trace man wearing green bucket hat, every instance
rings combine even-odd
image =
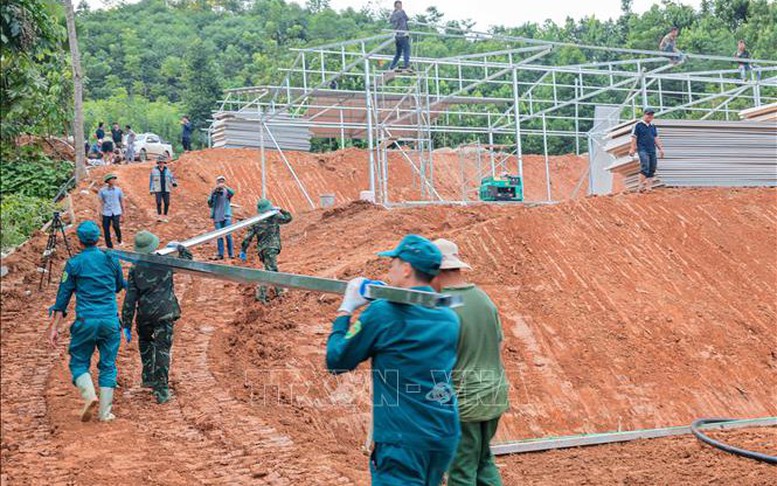
[[[129,270],[127,288],[122,311],[123,331],[127,342],[131,342],[131,328],[133,320],[137,323],[138,343],[142,365],[142,386],[152,388],[157,403],[166,403],[170,397],[168,381],[174,322],[180,318],[180,307],[174,292],[173,272],[169,269],[140,264],[136,264]],[[148,254],[153,253],[159,245],[159,238],[149,231],[141,231],[135,235],[135,252]],[[192,260],[192,255],[183,245],[171,243],[178,251],[179,257]]]
[[[240,259],[244,262],[248,260],[246,252],[253,238],[256,236],[258,255],[267,271],[278,271],[277,258],[282,248],[280,232],[280,225],[292,222],[292,214],[284,209],[277,208],[280,213],[261,221],[251,226],[241,245]],[[257,204],[257,210],[259,214],[275,209],[270,201],[266,199],[260,199]],[[258,285],[255,299],[267,303],[266,286]],[[282,288],[275,287],[276,296],[282,295]]]
[[[455,363],[460,321],[450,308],[431,308],[415,305],[394,304],[384,300],[370,302],[361,295],[366,279],[360,277],[350,281],[327,343],[326,360],[328,369],[335,374],[353,370],[364,360],[372,359],[374,448],[371,456],[370,467],[373,485],[439,485],[454,456],[459,439],[460,431],[456,397],[452,389],[451,374]],[[442,255],[439,249],[427,239],[417,235],[407,235],[394,250],[382,252],[377,255],[392,258],[387,280],[394,286],[432,292],[431,281],[440,271]],[[354,323],[350,318],[356,310],[370,303]]]
[[[120,343],[120,327],[117,304],[115,295],[125,287],[121,267],[116,258],[95,247],[100,237],[100,230],[95,222],[87,220],[78,225],[77,234],[83,250],[67,261],[59,286],[55,304],[48,309],[53,318],[48,330],[49,341],[54,348],[58,346],[61,321],[65,318],[72,294],[76,294],[76,319],[70,328],[69,367],[73,382],[78,387],[84,401],[81,417],[82,422],[90,420],[98,404],[98,400],[89,368],[95,349],[99,351],[99,420],[109,421],[115,418],[111,411],[117,373],[116,358]]]

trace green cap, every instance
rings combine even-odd
[[[650,107],[645,107],[643,111],[644,114],[655,114],[656,110],[654,108]]]
[[[117,179],[117,176],[113,173],[108,173],[110,174],[106,174],[103,179],[105,183],[112,179]]]
[[[167,157],[163,154],[159,154],[157,158],[157,162],[167,162]]]
[[[273,207],[271,202],[267,199],[260,199],[257,204],[257,209],[259,213],[270,211]]]
[[[151,232],[147,231],[139,231],[135,236],[135,251],[139,253],[151,253],[157,249],[159,244],[159,238]]]
[[[87,244],[94,244],[99,240],[100,236],[100,230],[96,223],[90,220],[86,220],[79,224],[77,230],[77,234],[78,238],[82,243]]]
[[[434,276],[439,274],[442,260],[442,254],[438,248],[429,240],[421,236],[413,234],[409,234],[404,237],[395,249],[378,253],[378,256],[394,258],[398,258],[408,263],[418,271]]]

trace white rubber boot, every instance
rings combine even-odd
[[[75,383],[79,390],[84,401],[84,407],[81,413],[81,421],[86,422],[90,420],[98,403],[98,401],[92,379],[89,373],[85,373],[76,378]]]
[[[114,420],[115,416],[111,413],[112,407],[114,388],[100,387],[99,412],[99,420],[104,422],[108,422]]]

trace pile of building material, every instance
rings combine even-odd
[[[675,187],[704,186],[777,186],[777,122],[691,120],[654,120],[665,149],[665,158],[658,160],[656,175],[659,184]],[[607,136],[606,151],[616,159],[606,170],[622,175],[627,189],[637,188],[639,169],[639,158],[629,156],[632,127],[636,121],[631,121],[614,127]]]
[[[283,150],[310,151],[312,132],[297,120],[285,114],[266,115],[266,121],[263,136],[260,132],[261,124],[259,114],[245,111],[228,111],[215,114],[211,138],[212,146],[218,148],[259,148],[263,139],[265,149],[275,150],[279,147]]]
[[[777,121],[777,103],[771,103],[773,104],[764,105],[740,111],[739,116],[743,119],[754,121]]]

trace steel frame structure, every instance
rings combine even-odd
[[[503,43],[504,49],[445,57],[426,55],[417,49],[412,59],[415,73],[397,73],[386,70],[393,56],[387,53],[394,41],[392,33],[298,50],[292,66],[279,69],[284,77],[281,84],[228,90],[215,117],[224,112],[257,112],[272,141],[259,141],[264,195],[266,188],[264,183],[265,147],[282,151],[271,132],[282,127],[303,127],[312,131],[315,137],[337,138],[343,148],[349,139],[365,140],[368,152],[369,190],[375,201],[387,205],[421,201],[390,201],[389,153],[398,153],[415,172],[422,202],[469,202],[465,194],[461,201],[447,200],[435,188],[434,140],[455,134],[490,150],[488,172],[508,170],[523,176],[523,146],[528,137],[541,137],[546,160],[547,200],[551,202],[548,140],[565,139],[570,151],[581,155],[581,143],[586,150],[611,126],[594,126],[593,111],[595,106],[617,106],[621,114],[612,124],[638,117],[642,106],[654,106],[659,117],[738,119],[739,110],[777,101],[777,60],[751,60],[753,79],[740,79],[738,69],[714,69],[739,59],[686,53],[681,61],[664,52],[614,48],[537,40],[486,33],[409,32],[415,43],[424,36],[465,39],[473,52],[481,49],[484,41]],[[314,203],[286,157],[282,156],[310,205]]]

